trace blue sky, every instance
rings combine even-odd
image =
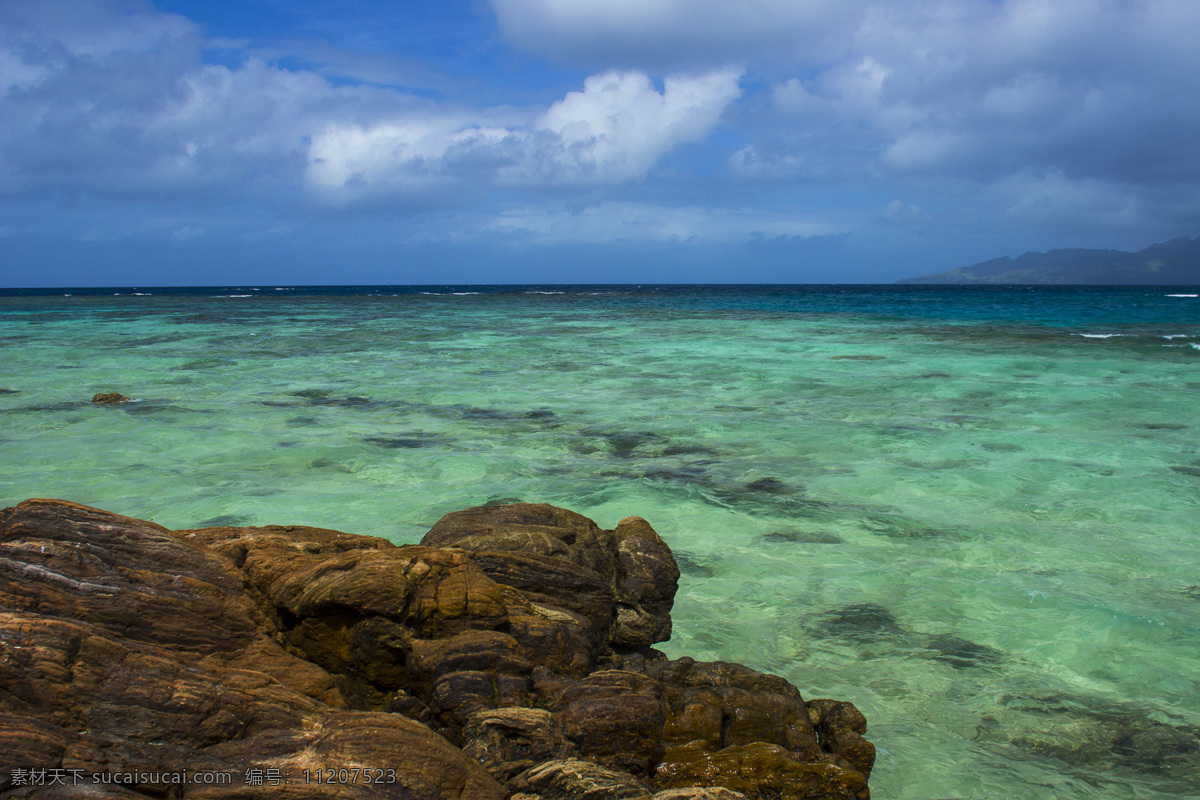
[[[1193,0],[738,0],[338,0],[161,0],[0,0],[0,286],[385,283],[660,282],[884,282],[1033,250],[1067,247],[1137,248],[1200,230],[1200,4]]]

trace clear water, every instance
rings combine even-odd
[[[306,290],[262,286],[168,294],[153,290],[38,296],[10,291],[0,302],[0,504],[35,496],[65,498],[178,527],[296,522],[414,542],[445,512],[503,498],[548,502],[580,511],[609,528],[627,514],[646,517],[673,547],[685,569],[668,654],[739,661],[789,678],[806,696],[850,699],[864,711],[881,754],[871,784],[876,798],[1162,798],[1200,795],[1200,299],[1192,289],[969,289],[938,287],[569,287]],[[123,392],[136,402],[105,408],[88,402],[97,391]]]

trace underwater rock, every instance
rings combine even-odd
[[[763,535],[764,541],[779,542],[819,544],[840,544],[845,542],[840,536],[828,532],[795,530],[779,530]]]
[[[904,632],[891,612],[883,606],[872,603],[861,603],[848,605],[826,613],[815,621],[815,628],[824,634],[861,642],[867,642],[886,637],[901,636]]]
[[[875,750],[863,737],[866,720],[847,702],[804,699],[790,682],[734,664],[671,660],[648,645],[667,637],[679,573],[670,549],[645,520],[629,516],[610,531],[567,509],[526,503],[469,509],[444,516],[419,545],[397,547],[386,540],[303,526],[216,527],[179,531],[63,501],[28,500],[0,513],[0,790],[11,789],[12,769],[82,770],[91,773],[211,771],[233,775],[233,789],[188,785],[169,797],[316,798],[396,798],[501,800],[521,791],[528,798],[658,798],[662,800],[864,799]],[[349,765],[389,775],[395,782],[242,785],[248,765],[298,775],[298,769],[337,771]],[[125,796],[164,796],[164,787],[134,782]]]
[[[97,393],[92,397],[91,402],[95,404],[119,404],[129,402],[130,398],[115,392],[108,393]]]
[[[932,659],[946,663],[955,668],[960,669],[976,667],[992,667],[998,665],[1003,658],[1003,653],[993,648],[951,635],[936,635],[929,637],[924,646]]]
[[[1066,694],[1051,694],[1043,696],[1004,695],[1001,699],[1003,709],[1020,712],[1020,716],[1009,720],[1003,731],[1009,742],[1027,751],[1058,759],[1068,766],[1090,772],[1128,771],[1156,775],[1165,786],[1173,779],[1191,782],[1200,771],[1200,729],[1193,725],[1169,724],[1156,718],[1155,714],[1099,698]]]

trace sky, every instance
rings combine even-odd
[[[879,283],[1062,246],[1133,250],[1200,230],[1200,2],[1193,0],[179,0],[0,0],[0,287],[280,284],[681,283]]]

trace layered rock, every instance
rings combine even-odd
[[[609,532],[581,515],[542,504],[516,504],[455,512],[442,519],[417,546],[396,547],[385,540],[307,527],[279,526],[178,531],[62,501],[30,500],[3,512],[0,523],[0,796],[52,796],[62,788],[32,785],[25,770],[56,770],[68,780],[137,772],[123,787],[86,787],[128,797],[367,797],[544,800],[795,798],[864,798],[875,749],[862,737],[866,722],[852,705],[830,700],[807,701],[785,680],[733,664],[670,660],[650,646],[670,636],[670,611],[680,574],[668,547],[646,521],[630,516]],[[181,772],[232,775],[226,785],[163,784],[162,775]]]

